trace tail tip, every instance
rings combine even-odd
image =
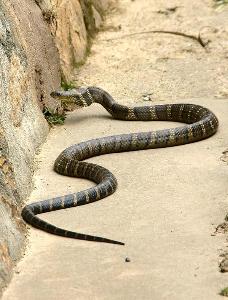
[[[124,247],[125,243],[117,241],[116,240],[115,244],[122,245],[123,245]]]

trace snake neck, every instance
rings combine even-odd
[[[101,105],[106,107],[107,105],[111,105],[110,106],[116,103],[110,94],[104,90],[98,87],[95,87],[91,86],[86,89],[87,93],[86,94],[88,95],[83,95],[84,99],[86,96],[86,100],[92,100],[92,103],[97,103],[101,104]]]
[[[88,104],[89,105],[93,103],[97,103],[103,106],[114,118],[119,119],[127,119],[128,111],[128,107],[123,105],[118,104],[109,93],[102,89],[97,87],[89,87],[86,89],[87,91],[86,95],[83,95],[84,99],[87,95],[86,103],[92,99],[92,103]]]

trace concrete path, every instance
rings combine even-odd
[[[228,10],[214,10],[210,1],[156,1],[150,0],[138,1],[120,0],[119,9],[113,11],[106,24],[106,31],[99,34],[86,64],[76,71],[75,78],[78,84],[101,86],[106,89],[122,104],[139,105],[174,102],[190,102],[204,105],[216,113],[220,121],[219,133],[209,139],[194,144],[170,148],[106,155],[89,159],[111,170],[117,177],[119,184],[117,192],[109,198],[90,205],[50,213],[42,216],[46,220],[61,227],[85,233],[103,236],[125,242],[127,246],[119,246],[77,241],[54,236],[30,228],[27,248],[24,257],[16,268],[14,277],[2,300],[60,300],[104,300],[162,299],[181,300],[218,300],[222,298],[219,294],[220,290],[228,285],[228,276],[219,272],[218,263],[227,246],[225,234],[214,235],[215,227],[222,222],[227,211],[228,189],[228,165],[220,159],[228,144],[228,91],[227,87],[228,61],[228,53],[225,46],[228,24]],[[142,131],[153,129],[166,128],[178,125],[173,123],[151,122],[128,122],[112,120],[104,109],[97,105],[70,113],[64,126],[53,129],[37,160],[38,169],[34,178],[35,186],[29,202],[81,190],[92,185],[90,181],[62,177],[52,171],[53,162],[60,152],[66,147],[84,140],[112,134]],[[163,29],[183,32],[196,35],[201,31],[202,38],[212,40],[205,50],[197,41],[180,36],[165,34],[143,34],[117,39],[115,38],[134,32]],[[125,262],[126,257],[130,258],[130,262]]]

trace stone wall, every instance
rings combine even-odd
[[[44,140],[48,132],[48,126],[42,114],[42,109],[44,101],[48,104],[51,100],[49,96],[50,91],[60,85],[60,69],[58,53],[48,27],[43,21],[42,13],[33,0],[18,1],[14,0],[0,0],[0,7],[0,288],[9,280],[13,264],[20,255],[24,243],[25,227],[20,216],[20,210],[22,203],[30,193],[32,185],[33,163],[35,152],[39,146]]]
[[[49,131],[49,127],[42,112],[45,106],[55,109],[59,106],[49,95],[51,91],[61,87],[61,76],[66,81],[70,81],[74,67],[83,62],[88,51],[90,38],[100,25],[102,18],[103,11],[108,8],[109,0],[95,0],[91,1],[85,0],[57,0],[0,0],[0,291],[10,279],[13,265],[20,256],[24,245],[26,230],[25,225],[21,219],[20,210],[32,189],[33,162],[36,151],[45,139]]]
[[[108,10],[109,6],[114,2],[110,0],[71,0],[67,1],[63,0],[35,0],[41,9],[45,20],[48,25],[55,40],[56,45],[59,51],[61,68],[62,72],[62,77],[64,81],[69,82],[74,78],[73,74],[74,68],[83,63],[89,51],[90,45],[90,40],[94,35],[102,23],[104,12]]]

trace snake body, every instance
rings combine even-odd
[[[54,164],[54,170],[63,175],[89,179],[97,184],[96,186],[79,192],[37,202],[25,206],[22,211],[22,216],[25,221],[31,225],[37,228],[53,234],[70,238],[123,245],[124,243],[101,237],[78,233],[62,229],[50,224],[39,218],[35,215],[65,208],[74,207],[97,201],[114,193],[117,187],[117,181],[114,175],[108,170],[103,167],[96,164],[85,162],[83,160],[99,155],[117,152],[132,151],[181,145],[198,141],[209,137],[215,133],[218,127],[218,118],[209,110],[199,105],[182,103],[180,104],[171,104],[137,107],[129,107],[118,104],[113,99],[106,91],[96,87],[88,87],[76,89],[69,91],[57,91],[52,93],[51,96],[60,100],[64,103],[73,103],[79,106],[88,106],[94,103],[100,103],[115,119],[139,121],[172,121],[186,123],[185,125],[174,128],[147,132],[124,134],[104,137],[90,140],[71,146],[63,151],[56,160]]]

